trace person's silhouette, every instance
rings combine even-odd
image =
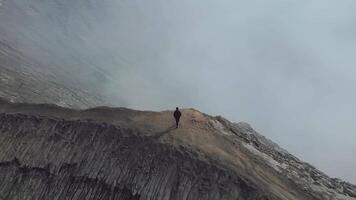
[[[176,128],[178,128],[179,122],[181,116],[181,112],[180,112],[178,107],[176,107],[176,109],[174,113],[174,117],[176,121]]]

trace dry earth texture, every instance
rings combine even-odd
[[[85,110],[76,110],[45,104],[27,104],[11,103],[1,100],[0,108],[0,199],[74,199],[118,199],[122,200],[137,199],[178,199],[187,199],[196,200],[200,199],[279,200],[356,200],[356,187],[340,180],[330,178],[310,165],[301,161],[256,132],[247,123],[232,123],[221,117],[212,117],[192,109],[184,109],[180,127],[175,129],[172,111],[155,112],[147,111],[138,111],[122,108],[101,107]]]

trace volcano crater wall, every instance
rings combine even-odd
[[[198,154],[184,147],[159,143],[153,138],[141,136],[137,130],[116,125],[80,120],[65,120],[41,116],[34,116],[23,114],[12,114],[0,113],[0,181],[0,199],[10,200],[15,199],[70,199],[74,200],[85,199],[118,199],[122,200],[141,199],[228,199],[255,200],[279,199],[259,189],[252,183],[237,175],[228,169],[218,165],[207,157]]]

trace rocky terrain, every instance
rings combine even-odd
[[[146,111],[138,111],[122,108],[101,107],[85,110],[74,110],[46,104],[22,104],[12,103],[2,100],[0,104],[0,185],[0,198],[5,199],[191,199],[211,199],[272,200],[276,199],[325,200],[349,200],[356,199],[356,187],[343,181],[330,178],[310,165],[301,161],[256,132],[247,123],[232,123],[221,117],[212,117],[192,109],[183,109],[183,120],[179,129],[175,129],[171,111],[156,112]]]

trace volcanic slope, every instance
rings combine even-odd
[[[246,123],[232,123],[221,117],[212,117],[192,109],[184,109],[180,127],[175,129],[171,111],[156,112],[146,111],[138,111],[122,108],[101,107],[85,110],[76,110],[45,104],[25,104],[11,103],[1,100],[0,107],[0,198],[9,200],[16,199],[168,199],[197,199],[286,200],[301,200],[316,199],[321,200],[356,199],[356,187],[340,180],[330,178],[310,165],[299,160],[267,139],[257,133]]]
[[[25,56],[18,50],[3,42],[0,37],[0,97],[5,98],[12,102],[50,103],[72,108],[85,108],[92,107],[96,105],[108,105],[99,94],[89,91],[77,81],[72,78],[68,78],[62,73],[57,73],[57,71],[52,68],[43,67],[45,64],[33,60]]]

